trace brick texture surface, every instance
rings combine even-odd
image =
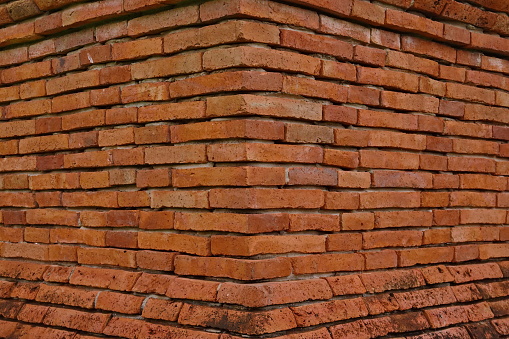
[[[322,339],[357,338],[500,338],[509,336],[509,10],[507,0],[43,0],[0,0],[0,338],[175,338],[231,339],[240,338]]]

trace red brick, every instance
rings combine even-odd
[[[400,35],[396,33],[382,30],[375,28],[371,28],[371,43],[381,46],[396,50],[400,50]],[[385,20],[385,14],[384,17]]]
[[[425,77],[420,77],[419,88],[420,92],[442,97],[445,95],[446,91],[446,84],[442,82],[438,81]]]
[[[283,86],[282,91],[289,94],[296,95],[314,97],[330,100],[334,102],[343,102],[347,101],[347,88],[338,84],[313,80],[299,77],[295,77],[285,76],[283,79]],[[272,88],[267,88],[263,90],[269,90]]]
[[[381,208],[406,207],[416,207],[420,206],[420,196],[418,192],[395,192],[388,191],[384,192],[362,192],[360,195],[360,208],[364,209]]]
[[[278,277],[286,277],[291,274],[292,269],[290,261],[286,258],[281,257],[269,259],[249,260],[228,258],[216,257],[195,257],[180,255],[175,258],[175,273],[179,275],[197,275],[202,276],[225,277],[241,280],[253,280],[266,279]]]
[[[58,210],[46,209],[31,209],[26,212],[26,219],[29,224],[44,224],[57,225],[78,226],[78,213],[71,211]]]
[[[419,166],[419,155],[414,153],[381,151],[365,150],[364,149],[360,151],[360,167],[373,168],[400,169],[417,169]]]
[[[109,67],[101,69],[99,73],[100,81],[100,85],[108,85],[121,83],[128,82],[132,80],[131,73],[131,69],[129,65],[123,66],[117,66]],[[115,88],[109,88],[112,89],[117,89]]]
[[[296,167],[288,169],[288,185],[313,185],[330,186],[334,186],[338,184],[338,172],[332,169],[324,168],[316,168]]]
[[[362,236],[359,234],[347,233],[342,234],[332,234],[327,237],[327,251],[349,251],[354,250],[356,251],[362,249]]]
[[[186,299],[208,301],[217,301],[217,296],[220,285],[220,283],[213,281],[202,280],[183,278],[177,277],[177,278],[170,280],[166,292],[166,296],[176,299]]]
[[[175,228],[183,230],[209,230],[230,231],[242,233],[260,233],[287,229],[289,226],[288,216],[277,214],[245,214],[223,213],[212,213],[177,213],[175,217]]]
[[[314,103],[304,102],[300,100],[273,97],[250,95],[235,95],[233,96],[224,96],[208,98],[206,116],[215,117],[239,115],[257,115],[283,117],[289,117],[310,120],[322,120],[322,105]]]
[[[108,335],[119,336],[130,338],[136,338],[145,325],[147,324],[142,320],[115,316],[110,319],[105,327],[102,332]]]
[[[355,108],[342,106],[327,105],[323,107],[323,119],[327,121],[331,121],[338,122],[348,125],[357,124],[357,111]]]
[[[315,304],[293,307],[291,308],[295,316],[298,326],[305,327],[323,323],[360,317],[368,315],[368,310],[361,298],[353,298],[355,299],[336,300],[323,303]]]
[[[94,291],[88,291],[81,288],[62,286],[50,286],[42,283],[37,294],[36,301],[73,306],[92,309],[96,298],[98,293]]]
[[[363,320],[356,320],[358,321],[348,322],[343,324],[335,325],[328,328],[332,336],[340,338],[369,338],[372,334],[368,328],[364,324]]]
[[[210,254],[210,241],[208,237],[202,237],[183,234],[172,234],[152,232],[148,233],[143,232],[138,234],[138,244],[140,248],[170,251],[181,252],[205,256]]]
[[[273,44],[279,43],[279,29],[275,26],[253,22],[237,20],[234,21],[224,22],[214,25],[207,26],[196,29],[190,29],[172,33],[165,36],[164,41],[164,49],[165,53],[173,53],[193,48],[206,47],[235,42],[248,42],[248,41]]]
[[[451,192],[451,206],[457,206],[480,207],[496,207],[496,194],[494,193],[473,192],[463,191],[459,191],[457,192]]]
[[[62,199],[64,206],[75,207],[81,206],[100,207],[117,207],[118,205],[116,197],[117,196],[116,192],[76,192],[72,193],[63,193]]]
[[[342,213],[342,230],[366,230],[373,229],[374,227],[375,218],[373,213],[365,212],[358,213]]]
[[[341,59],[345,59],[349,60],[352,59],[353,53],[353,46],[349,43],[336,39],[330,37],[320,36],[292,30],[281,30],[281,45],[292,48],[309,52],[318,52],[331,55]],[[329,21],[327,27],[322,28],[330,33],[334,29],[330,26],[334,24]],[[347,29],[351,26],[355,26],[356,25],[341,21]],[[341,25],[338,19],[338,32]]]
[[[337,35],[361,41],[367,43],[370,41],[370,30],[365,27],[345,21],[322,15],[320,18],[321,22],[320,31],[327,34]]]
[[[120,148],[118,149],[113,149],[110,154],[111,154],[113,160],[113,164],[118,166],[139,165],[144,163],[144,148]],[[126,133],[130,137],[130,133]]]
[[[38,243],[49,243],[49,230],[47,229],[38,228],[27,227],[24,231],[24,240],[25,242]]]
[[[424,207],[448,207],[450,203],[450,194],[447,192],[421,192],[421,206]]]
[[[320,208],[324,203],[324,196],[322,191],[318,190],[282,189],[261,189],[251,188],[249,189],[212,189],[210,192],[210,206],[214,208],[235,208],[239,209],[278,208]]]
[[[183,55],[185,56],[180,55],[137,63],[131,65],[132,79],[142,79],[175,75],[193,73],[198,72],[202,70],[201,59],[201,53],[192,52],[194,53]]]
[[[1,51],[0,54],[0,65],[3,66],[14,64],[16,64],[24,62],[28,60],[28,48],[26,47],[19,47],[17,48],[9,49]]]
[[[191,123],[183,125],[171,126],[171,138],[173,142],[184,142],[194,140],[198,140],[236,138],[251,138],[256,139],[279,140],[284,138],[284,124],[271,121],[272,122],[252,120],[228,120],[224,121],[216,121],[197,123]]]
[[[506,255],[508,248],[507,244],[484,244],[479,246],[479,258],[481,259],[500,258],[504,258]]]
[[[335,253],[333,254],[321,254],[293,257],[291,258],[294,274],[309,274],[329,272],[350,271],[362,270],[364,267],[364,261],[362,255],[357,253]]]
[[[423,276],[416,270],[399,270],[401,271],[383,272],[379,272],[363,274],[360,276],[363,283],[369,293],[391,290],[407,289],[422,286],[425,284]]]
[[[94,29],[87,29],[85,30],[81,30],[77,32],[64,35],[55,39],[55,44],[57,52],[63,52],[68,51],[76,47],[86,45],[94,42]]]
[[[110,87],[111,88],[99,89],[90,91],[90,103],[94,106],[107,106],[120,103],[120,88]]]
[[[388,51],[386,63],[387,66],[391,66],[397,68],[404,69],[426,74],[437,77],[439,73],[439,64],[433,60],[417,57],[411,54],[395,51]]]
[[[451,242],[451,233],[449,229],[428,229],[423,232],[423,238],[422,243],[427,245],[430,244],[441,244]]]
[[[380,212],[375,212],[375,227],[378,228],[397,227],[420,226],[428,226],[428,227],[432,225],[432,215],[431,211],[382,211]]]
[[[393,113],[381,111],[368,110],[364,109],[358,109],[358,124],[362,126],[376,127],[393,128],[405,130],[418,130],[418,118],[416,115],[396,113]],[[384,133],[380,133],[380,135]]]
[[[400,250],[398,255],[399,257],[399,266],[412,266],[418,264],[426,264],[446,262],[450,262],[453,260],[454,252],[452,248],[442,247],[437,247],[431,248],[410,249],[404,250]]]
[[[265,253],[286,253],[290,252],[305,253],[320,253],[325,251],[325,237],[317,235],[306,235],[270,236],[244,236],[240,237],[230,236],[218,236],[211,236],[211,251],[213,255],[244,256],[252,256]]]
[[[122,103],[130,103],[140,101],[163,101],[169,99],[169,94],[168,83],[160,82],[158,83],[147,82],[139,84],[131,85],[122,88],[121,93],[121,99]]]
[[[354,210],[359,208],[359,193],[351,192],[327,192],[325,196],[325,204],[324,209],[335,209]]]
[[[304,288],[304,281],[278,282],[274,282],[254,284],[242,284],[228,283],[222,284],[218,291],[217,300],[222,303],[232,303],[239,304],[250,307],[261,307],[271,305],[275,305],[310,300],[330,299],[332,295],[330,288],[326,281],[321,279],[306,280],[306,284],[313,288]],[[247,299],[245,296],[249,296]]]
[[[279,22],[293,26],[306,27],[315,30],[319,28],[319,15],[314,11],[308,10],[274,2],[260,3],[256,1],[248,0],[229,2],[224,0],[207,4],[201,5],[200,17],[202,21],[208,21],[218,19],[226,16],[238,14],[245,16],[259,18],[268,18],[272,21]],[[307,0],[306,4],[311,4]]]
[[[208,191],[201,191],[197,190],[195,191],[157,191],[151,192],[151,207],[156,208],[164,207],[197,208],[209,208],[208,195]]]
[[[381,69],[377,68],[357,67],[358,73],[358,81],[361,83],[374,85],[387,87],[388,88],[399,89],[412,92],[417,92],[419,85],[419,76],[405,72]]]
[[[160,31],[194,23],[198,21],[198,6],[192,5],[194,6],[186,6],[179,8],[160,12],[150,15],[145,15],[128,21],[128,34],[131,36],[140,36],[149,33],[156,33]]]
[[[373,186],[378,187],[402,187],[425,188],[432,188],[432,175],[429,173],[416,173],[401,171],[387,171],[375,170],[372,174],[373,180]]]
[[[91,21],[95,21],[101,19],[106,19],[113,16],[120,14],[123,10],[123,6],[122,1],[118,0],[110,0],[108,1],[83,5],[77,8],[70,9],[62,11],[62,26],[75,26],[78,24],[83,24]]]
[[[135,262],[135,252],[126,250],[109,248],[78,248],[78,261],[80,264],[97,265],[105,265],[125,267],[133,268],[136,267]]]
[[[348,81],[355,81],[357,78],[356,72],[356,68],[353,64],[336,62],[337,61],[326,60],[322,60],[322,66],[320,75],[327,78],[347,80]]]
[[[34,99],[36,100],[24,101],[20,101],[9,105],[5,110],[5,118],[17,118],[29,116],[34,116],[43,115],[50,112],[51,101],[48,99]]]
[[[119,207],[146,207],[150,206],[150,199],[149,194],[145,191],[128,191],[126,192],[118,192],[118,201]]]
[[[509,325],[507,319],[494,319],[496,320],[492,320],[492,323],[498,333],[503,335],[507,335],[509,332]]]
[[[457,323],[468,322],[468,316],[464,308],[460,306],[450,306],[450,307],[428,310],[424,311],[432,327],[435,328],[443,327]]]
[[[396,109],[414,111],[419,111],[431,113],[438,113],[439,104],[439,100],[435,97],[425,96],[418,94],[410,94],[384,91],[382,94],[382,99],[381,103],[383,107],[386,107]]]
[[[55,308],[48,309],[48,311],[43,321],[44,324],[52,326],[60,326],[75,329],[98,333],[100,333],[111,316],[104,314],[94,314],[80,311]]]
[[[429,19],[400,11],[389,9],[386,11],[386,15],[385,24],[390,27],[401,30],[418,33],[426,36],[435,37],[441,37],[443,34],[443,24]]]
[[[495,162],[491,159],[480,158],[472,157],[448,157],[448,169],[451,171],[459,171],[492,173],[495,172]]]
[[[116,312],[128,314],[137,314],[141,313],[141,307],[144,297],[142,297],[131,295],[123,294],[115,292],[103,291],[98,296],[95,302],[95,307],[99,309]]]
[[[290,142],[301,143],[334,143],[334,131],[330,127],[324,126],[318,126],[302,124],[293,123],[289,123],[285,125],[285,140]]]
[[[350,15],[354,18],[371,23],[379,25],[383,25],[385,21],[385,9],[382,7],[375,4],[371,4],[370,2],[366,1],[362,1],[358,0],[353,2],[352,10]]]
[[[324,152],[324,161],[323,159],[324,164],[347,168],[356,168],[359,163],[359,154],[354,151],[345,151],[329,149],[325,149]]]
[[[51,107],[53,113],[57,113],[67,111],[75,110],[88,107],[90,106],[90,94],[87,92],[82,92],[54,97],[51,101]]]
[[[29,179],[28,175],[24,174],[9,174],[2,176],[3,184],[3,188],[6,189],[28,189],[29,187]]]
[[[444,60],[453,63],[456,61],[456,50],[452,48],[445,45],[417,38],[410,36],[402,36],[402,50],[417,54],[426,55],[435,58]]]
[[[179,316],[179,322],[183,324],[199,326],[213,327],[249,334],[257,334],[270,333],[293,328],[297,326],[291,310],[286,308],[268,311],[261,311],[250,313],[242,311],[198,305],[184,304]],[[255,323],[261,325],[256,327]]]
[[[249,71],[251,72],[228,72],[212,74],[176,81],[170,85],[171,97],[180,97],[193,96],[218,92],[223,92],[239,90],[252,91],[280,91],[282,87],[283,77],[279,74],[273,73]],[[292,93],[303,90],[297,86],[290,83],[289,87],[285,84],[283,91]],[[337,94],[331,90],[329,95],[334,96]],[[285,78],[285,81],[290,80],[293,78]],[[333,85],[325,84],[330,87]],[[311,81],[310,84],[315,83]]]
[[[351,103],[367,105],[374,106],[378,106],[380,103],[380,90],[372,88],[356,86],[348,86],[348,102]]]
[[[433,212],[433,221],[434,225],[451,226],[453,226],[459,224],[459,211],[455,210],[436,210],[434,211]]]
[[[142,315],[144,318],[159,319],[171,321],[177,321],[178,315],[182,307],[182,303],[163,299],[149,298],[143,309]]]
[[[270,69],[283,70],[293,72],[298,72],[306,74],[319,74],[321,66],[319,59],[308,56],[304,56],[293,52],[270,50],[270,49],[245,46],[240,47],[234,47],[209,50],[203,54],[203,68],[206,70],[213,70],[243,66],[256,67],[262,67]]]
[[[152,270],[167,271],[174,271],[174,260],[177,254],[177,253],[168,252],[152,251],[137,251],[136,256],[136,261],[139,268]]]
[[[118,61],[122,60],[133,59],[137,59],[142,58],[153,55],[162,54],[163,49],[162,44],[162,38],[152,38],[150,39],[142,39],[120,43],[113,44],[112,46],[111,55],[113,59]]]
[[[27,156],[23,157],[18,157],[0,158],[0,168],[2,172],[9,171],[19,171],[34,170],[39,167],[37,159],[41,158],[40,156],[34,157],[36,156]]]

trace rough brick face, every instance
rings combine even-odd
[[[230,339],[239,338],[322,339],[396,337],[417,339],[446,338],[495,338],[509,336],[509,214],[509,5],[503,0],[159,0],[0,0],[0,338],[176,338]]]

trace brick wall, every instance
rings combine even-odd
[[[509,334],[509,268],[508,187],[509,165],[509,3],[505,0],[222,0],[200,1],[159,0],[0,0],[0,338],[173,338],[228,339],[241,338],[330,339],[349,338],[498,338]]]

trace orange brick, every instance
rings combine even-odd
[[[386,11],[386,15],[385,24],[389,27],[406,31],[413,32],[432,37],[441,37],[443,34],[443,24],[426,18],[417,16],[413,14],[403,12],[397,10],[389,9]]]
[[[279,189],[264,189],[248,188],[246,189],[214,189],[210,190],[210,206],[214,208],[238,208],[242,209],[273,208],[320,208],[324,203],[324,196],[323,192],[319,190]]]
[[[122,103],[130,103],[138,101],[160,101],[169,99],[169,94],[168,83],[160,82],[158,83],[147,82],[134,85],[130,85],[122,88],[121,93],[121,99]]]
[[[352,59],[353,53],[353,46],[349,43],[334,38],[290,30],[281,30],[281,44],[284,46],[309,52],[318,52],[332,55],[341,59],[345,59],[349,60]],[[340,22],[345,26],[340,28],[351,28],[348,26],[356,26],[353,24],[338,20],[338,26],[334,32],[339,32]],[[330,33],[333,29],[333,24],[332,21],[326,29]]]
[[[282,117],[289,117],[310,120],[322,120],[322,105],[314,103],[305,102],[300,100],[263,96],[249,95],[234,95],[232,96],[224,96],[207,98],[207,106],[206,115],[212,117],[230,116],[239,115],[256,115]]]
[[[194,52],[183,55],[178,55],[160,59],[150,60],[133,64],[131,64],[131,74],[133,79],[138,79],[157,78],[167,76],[171,76],[194,73],[202,71],[202,66],[201,62],[202,56],[200,52]]]
[[[289,225],[289,219],[287,215],[277,213],[257,214],[214,213],[213,212],[195,213],[182,213],[180,212],[175,214],[175,229],[184,230],[191,230],[200,231],[205,230],[234,232],[251,234],[252,233],[261,233],[288,229]]]
[[[144,298],[139,296],[124,294],[116,292],[102,291],[98,296],[95,303],[95,307],[99,309],[116,312],[127,314],[137,314],[141,313],[141,308]]]
[[[341,233],[339,234],[331,234],[327,236],[327,241],[326,245],[327,247],[327,251],[359,251],[362,247],[362,235],[357,233]]]
[[[252,256],[265,253],[286,253],[290,252],[305,253],[320,253],[325,251],[325,237],[317,235],[302,235],[272,236],[252,236],[248,237],[222,236],[211,236],[211,250],[213,255],[246,256]]]
[[[131,36],[140,36],[149,33],[156,33],[160,31],[191,24],[197,22],[199,14],[198,11],[198,6],[194,5],[190,6],[186,6],[179,8],[160,12],[150,15],[146,15],[128,21],[128,34]],[[137,8],[129,4],[126,10]]]
[[[234,47],[210,50],[204,53],[203,58],[203,68],[206,70],[213,70],[243,66],[258,67],[265,67],[271,69],[282,70],[296,72],[296,71],[307,74],[319,74],[321,66],[319,59],[307,56],[300,55],[292,52],[271,50],[270,49],[245,46],[240,47]]]
[[[274,140],[280,140],[284,138],[284,124],[280,122],[257,120],[225,120],[223,121],[216,121],[193,123],[171,126],[171,138],[173,142],[177,143],[195,140],[219,139],[238,138],[242,138]]]
[[[362,270],[364,267],[364,261],[362,255],[357,253],[336,253],[334,254],[319,254],[296,257],[292,257],[291,259],[294,270],[294,274],[310,274],[327,272],[350,271]]]
[[[398,71],[386,70],[377,68],[357,67],[358,73],[358,81],[361,83],[382,86],[389,88],[399,89],[412,92],[418,92],[419,76],[410,73]]]
[[[113,59],[118,61],[132,59],[137,59],[142,58],[153,55],[162,54],[163,49],[162,44],[162,38],[151,38],[149,39],[142,39],[126,42],[113,44],[112,46],[111,55]]]
[[[223,277],[229,277],[240,280],[254,280],[281,277],[285,277],[291,274],[291,264],[288,258],[279,257],[270,259],[250,260],[238,259],[219,257],[195,257],[180,255],[175,258],[175,273],[181,275],[193,275]]]
[[[279,43],[279,29],[275,26],[270,25],[263,23],[235,20],[220,23],[216,25],[205,26],[197,29],[194,28],[180,31],[169,34],[164,37],[164,49],[165,53],[173,53],[193,48],[208,47],[223,44],[237,42],[256,42],[274,44]]]

